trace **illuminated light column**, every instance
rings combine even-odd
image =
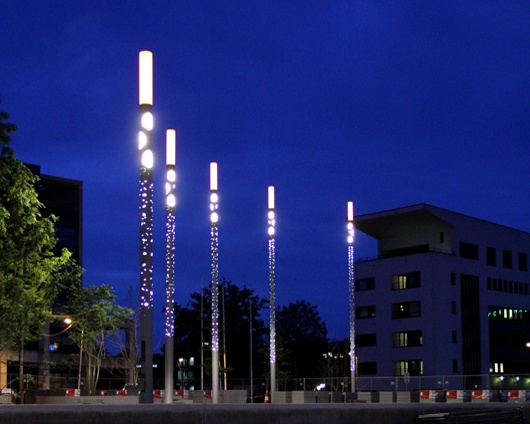
[[[174,385],[173,377],[174,373],[174,322],[175,318],[174,313],[174,275],[175,253],[175,212],[176,200],[175,193],[176,173],[175,169],[176,165],[176,132],[173,128],[166,131],[166,181],[165,185],[166,201],[166,295],[165,318],[165,388],[164,403],[173,403]]]
[[[212,344],[211,348],[212,352],[212,403],[216,404],[219,400],[219,326],[218,281],[218,221],[219,217],[218,212],[218,170],[216,162],[210,162],[210,207],[211,229],[211,286],[212,308]]]
[[[270,402],[274,403],[275,398],[276,378],[276,331],[275,324],[276,320],[275,301],[275,223],[275,195],[274,186],[268,186],[268,224],[269,246],[269,283],[270,305],[270,390]]]
[[[347,204],[347,230],[348,234],[347,238],[348,246],[348,258],[349,280],[349,301],[350,323],[350,360],[351,382],[351,391],[352,393],[356,392],[356,360],[355,337],[355,288],[354,265],[354,207],[353,202],[349,201]]]
[[[140,387],[139,403],[153,403],[153,383],[152,330],[153,282],[153,184],[152,170],[154,161],[152,147],[153,116],[152,112],[153,98],[153,56],[151,51],[140,51],[139,56],[139,91],[140,127],[138,143],[140,156],[140,204],[139,208],[140,218],[140,310],[139,318],[141,351],[141,368],[139,377]]]

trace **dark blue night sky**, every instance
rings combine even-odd
[[[278,306],[302,299],[317,304],[332,338],[348,337],[348,279],[345,219],[347,200],[355,201],[357,215],[419,203],[427,203],[530,232],[530,8],[527,1],[406,1],[200,1],[102,1],[10,0],[2,4],[0,20],[0,82],[1,108],[19,128],[12,141],[19,160],[42,165],[42,172],[84,181],[84,250],[85,284],[113,283],[122,302],[136,307],[138,290],[138,51],[145,49],[154,51],[154,94],[156,173],[155,350],[163,344],[164,264],[164,207],[163,184],[165,128],[177,129],[176,302],[186,304],[191,293],[210,283],[209,228],[209,161],[219,162],[219,273],[238,285],[246,285],[268,298],[267,185],[276,185],[277,226],[276,249],[276,289]],[[356,258],[375,255],[375,243],[357,232]]]

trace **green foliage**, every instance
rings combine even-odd
[[[4,122],[8,117],[7,113],[0,111],[0,287],[0,350],[7,349],[18,351],[21,364],[24,343],[38,339],[42,336],[45,324],[53,320],[52,307],[54,300],[64,284],[70,284],[72,280],[78,280],[80,271],[71,258],[71,253],[64,249],[59,256],[53,253],[56,243],[54,227],[57,217],[43,217],[41,213],[42,205],[39,201],[34,186],[38,179],[24,164],[15,159],[14,153],[10,146],[10,134],[17,128],[12,124]],[[23,369],[22,364],[19,377],[22,385]]]
[[[292,378],[305,377],[321,377],[323,356],[327,351],[328,347],[327,332],[327,327],[320,317],[316,306],[306,301],[298,301],[278,309],[276,316],[277,343],[278,349],[277,356],[278,368],[283,372],[283,376]]]
[[[89,394],[93,394],[96,388],[102,361],[106,356],[106,342],[113,337],[119,337],[120,330],[124,328],[128,320],[132,319],[134,313],[131,309],[115,304],[116,297],[110,285],[94,286],[86,288],[72,288],[67,297],[67,301],[63,306],[64,313],[73,320],[68,336],[80,347],[80,354],[86,365],[86,388]]]

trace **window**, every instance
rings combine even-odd
[[[457,359],[453,359],[453,373],[458,373],[458,361]]]
[[[521,251],[518,255],[518,269],[521,271],[528,271],[528,265],[527,254],[525,253],[521,253]]]
[[[405,347],[422,346],[422,330],[413,330],[415,331],[395,332],[393,334],[393,347],[400,348]]]
[[[457,344],[458,343],[457,338],[457,332],[458,331],[454,330],[452,332],[452,342],[453,344]]]
[[[357,334],[355,337],[355,344],[357,347],[376,346],[376,334],[374,333],[371,333],[367,334]]]
[[[377,362],[359,362],[358,365],[357,370],[359,375],[370,375],[377,374]]]
[[[365,278],[363,279],[357,279],[355,282],[355,290],[357,291],[361,291],[374,290],[375,288],[375,278]]]
[[[451,274],[451,285],[455,286],[456,284],[456,275],[453,271]]]
[[[392,304],[392,318],[395,319],[417,317],[421,316],[421,301],[413,301],[409,302],[396,303]]]
[[[512,269],[512,252],[509,250],[503,250],[503,267],[505,268]]]
[[[497,266],[496,255],[496,249],[492,247],[487,247],[487,265],[492,266]]]
[[[460,242],[460,256],[463,258],[477,260],[479,259],[479,252],[478,245],[464,242]]]
[[[420,272],[410,272],[412,273],[398,274],[393,275],[392,286],[392,290],[399,290],[415,288],[420,288],[421,284]]]
[[[412,376],[419,376],[423,375],[423,361],[419,359],[412,360],[394,361],[394,376],[403,376],[407,373]]]
[[[356,318],[359,319],[375,318],[376,314],[376,309],[375,305],[371,305],[371,306],[360,307],[356,308]]]
[[[456,301],[451,301],[451,313],[454,315],[458,314],[457,313],[457,305]]]

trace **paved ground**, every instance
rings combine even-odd
[[[487,413],[506,408],[523,408],[527,423],[530,424],[530,404],[487,403],[481,404],[367,404],[354,403],[350,404],[308,404],[300,405],[242,404],[192,405],[179,404],[133,405],[0,405],[0,424],[7,424],[108,424],[237,424],[402,424],[413,424],[419,415],[444,412],[480,411]]]

